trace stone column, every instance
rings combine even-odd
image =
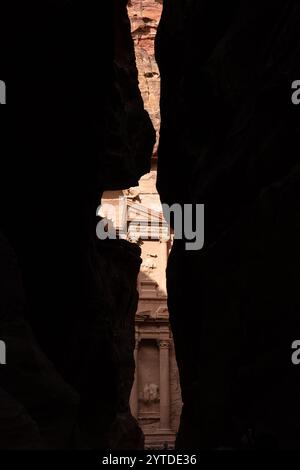
[[[138,400],[139,396],[138,389],[138,354],[139,342],[137,339],[136,341],[134,353],[135,367],[135,373],[134,382],[131,393],[130,402],[130,407],[132,415],[137,419],[138,419],[138,413],[139,409]]]
[[[161,247],[161,257],[160,255],[161,263],[161,287],[165,292],[166,296],[167,294],[166,273],[166,272],[168,261],[170,246],[170,238],[168,237],[163,237],[160,239]]]
[[[160,430],[170,430],[170,371],[169,356],[170,340],[159,340],[160,356]]]

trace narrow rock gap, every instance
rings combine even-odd
[[[131,409],[145,435],[145,448],[174,448],[175,437],[178,430],[181,411],[181,394],[173,341],[168,318],[166,280],[167,259],[172,245],[172,237],[166,223],[158,221],[163,218],[161,203],[156,187],[157,171],[157,150],[159,141],[160,121],[160,76],[155,57],[155,38],[162,11],[162,3],[152,0],[132,0],[128,5],[128,12],[134,44],[140,91],[146,110],[149,114],[156,133],[156,141],[153,151],[150,171],[141,178],[138,186],[118,191],[107,191],[103,194],[101,214],[104,218],[112,221],[115,228],[120,226],[120,213],[116,214],[114,208],[118,205],[125,208],[128,225],[122,237],[140,246],[142,259],[141,270],[138,280],[139,301],[135,323],[136,337],[136,347],[135,351],[136,371],[131,397]],[[149,225],[154,218],[154,233],[149,233],[146,239],[144,227],[144,237],[140,238],[138,223]],[[167,352],[168,359],[163,358]],[[157,230],[161,230],[160,236]]]

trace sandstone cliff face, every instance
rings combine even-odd
[[[300,432],[298,423],[300,411],[299,388],[299,372],[291,363],[291,345],[300,330],[298,279],[300,256],[297,240],[300,234],[299,213],[299,109],[291,104],[291,84],[300,75],[299,54],[300,3],[280,1],[266,5],[246,1],[214,2],[208,1],[166,0],[157,39],[157,53],[162,79],[162,123],[158,162],[158,185],[163,202],[177,202],[206,203],[206,244],[201,252],[187,252],[181,242],[175,242],[169,262],[168,273],[169,308],[181,378],[184,407],[177,444],[178,448],[214,448],[220,446],[266,448],[299,448]]]
[[[155,135],[150,119],[144,109],[138,85],[133,46],[125,0],[102,2],[87,6],[85,2],[47,0],[43,3],[32,0],[5,15],[7,27],[0,30],[11,38],[11,49],[3,54],[3,68],[10,98],[11,115],[1,122],[2,164],[0,179],[0,229],[8,241],[0,240],[0,339],[7,341],[7,365],[0,368],[0,445],[4,448],[141,448],[143,437],[129,410],[129,395],[133,380],[134,319],[137,301],[136,282],[140,264],[140,250],[126,243],[96,240],[96,211],[104,189],[126,188],[136,184],[142,175],[149,170]]]
[[[158,141],[160,122],[160,108],[159,104],[160,96],[160,76],[157,64],[156,65],[154,47],[157,30],[162,10],[162,0],[130,0],[128,3],[128,11],[131,22],[132,35],[134,39],[137,66],[139,73],[139,85],[146,109],[149,113],[157,134],[157,143]],[[154,155],[157,151],[157,144],[154,149]]]

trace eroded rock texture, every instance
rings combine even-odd
[[[160,98],[160,76],[157,64],[155,58],[154,44],[158,26],[162,11],[162,0],[130,0],[128,3],[128,10],[131,23],[132,34],[134,41],[137,66],[139,73],[139,84],[146,110],[148,111],[155,128],[157,135],[157,143],[158,141],[160,122],[160,108],[159,104]],[[155,145],[154,152],[155,156],[157,152],[157,145]]]
[[[300,255],[298,243],[300,231],[299,109],[291,104],[291,83],[300,77],[300,37],[299,33],[300,9],[298,1],[255,2],[244,0],[223,3],[201,0],[166,0],[157,39],[157,53],[162,79],[162,122],[159,155],[159,189],[163,202],[206,203],[205,248],[199,252],[186,252],[181,241],[175,242],[168,266],[169,307],[181,378],[184,407],[177,443],[178,448],[258,447],[300,448],[300,373],[291,361],[291,343],[300,336],[299,273]]]
[[[96,2],[47,0],[43,3],[32,0],[25,3],[11,5],[14,11],[5,11],[6,25],[0,31],[11,41],[1,60],[8,90],[9,114],[1,121],[0,228],[5,237],[0,239],[1,274],[0,283],[0,338],[7,342],[7,365],[0,368],[0,445],[4,448],[136,448],[142,446],[143,436],[129,412],[129,394],[133,380],[134,318],[137,301],[136,282],[140,264],[140,251],[125,242],[96,240],[96,212],[103,190],[125,188],[136,185],[141,175],[149,170],[155,135],[150,119],[144,109],[138,86],[132,39],[125,1]]]

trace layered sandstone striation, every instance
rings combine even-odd
[[[160,108],[159,104],[160,96],[160,76],[157,64],[155,58],[155,40],[158,26],[162,10],[162,0],[129,0],[128,5],[128,11],[131,23],[132,34],[134,41],[137,66],[139,73],[139,86],[141,91],[145,106],[150,116],[155,128],[158,139],[160,124]],[[154,150],[155,155],[157,151],[157,144]]]

